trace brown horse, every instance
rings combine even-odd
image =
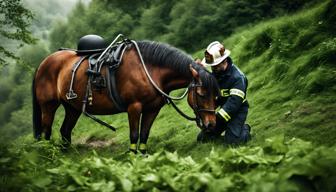
[[[62,125],[60,129],[63,141],[71,143],[71,132],[81,114],[82,110],[83,100],[85,96],[88,79],[86,72],[88,68],[88,61],[86,60],[80,65],[75,76],[75,83],[72,89],[78,94],[78,98],[71,100],[67,100],[66,95],[69,89],[71,77],[71,73],[73,65],[79,58],[75,51],[67,50],[63,50],[54,53],[48,56],[40,65],[35,74],[33,82],[33,115],[34,135],[36,139],[40,139],[44,132],[45,139],[49,140],[51,135],[51,129],[55,113],[58,107],[62,104],[65,110],[65,117]],[[117,89],[123,102],[126,106],[126,111],[119,111],[108,96],[106,87],[99,91],[92,90],[93,103],[86,108],[87,112],[98,115],[116,114],[122,112],[127,112],[129,121],[131,150],[136,151],[138,141],[140,135],[140,150],[144,151],[152,124],[161,109],[167,100],[161,93],[156,90],[146,74],[137,50],[133,44],[125,51],[120,65],[116,73]],[[155,42],[143,41],[137,43],[147,69],[153,80],[161,90],[167,93],[180,88],[184,88],[194,82],[193,86],[189,86],[188,102],[199,119],[200,125],[205,129],[215,127],[215,98],[218,93],[218,87],[216,81],[208,71],[198,64],[195,63],[191,57],[176,48],[169,45]],[[104,65],[102,69],[102,75],[107,70]]]

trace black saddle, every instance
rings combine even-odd
[[[124,52],[127,48],[131,46],[131,41],[127,39],[117,43],[114,45],[107,48],[104,39],[99,36],[95,35],[87,35],[80,38],[78,43],[76,53],[81,57],[73,66],[72,73],[72,77],[70,85],[69,91],[66,96],[68,100],[77,98],[77,94],[73,91],[73,86],[75,74],[77,70],[80,65],[84,60],[88,59],[89,63],[89,67],[87,70],[87,74],[89,77],[89,90],[91,93],[91,87],[97,90],[101,90],[103,87],[108,89],[109,96],[117,108],[121,111],[125,111],[125,107],[116,89],[117,82],[116,81],[115,74],[121,63],[122,57]],[[102,75],[101,70],[103,66],[107,67],[106,73]]]
[[[101,37],[100,36],[91,34],[92,35],[86,35],[80,38],[77,45],[77,51],[76,51],[78,55],[89,55],[103,52],[107,47],[107,45],[104,39]]]
[[[86,35],[80,38],[77,44],[77,49],[65,48],[59,48],[59,50],[70,50],[74,51],[80,56],[89,56],[98,53],[102,53],[107,47],[107,45],[104,39],[101,37],[100,36],[91,34],[92,35]]]

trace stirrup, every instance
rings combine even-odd
[[[71,100],[77,98],[77,94],[72,90],[69,90],[69,91],[66,95],[67,100]]]

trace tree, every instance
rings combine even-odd
[[[1,27],[0,32],[0,36],[1,42],[12,40],[16,40],[20,42],[22,47],[23,43],[30,44],[35,42],[35,40],[32,36],[28,28],[33,17],[32,13],[28,9],[24,8],[20,0],[7,0],[5,1],[0,1],[0,23]],[[4,45],[0,45],[0,66],[6,65],[6,60],[11,58],[17,60],[19,59],[9,48]]]

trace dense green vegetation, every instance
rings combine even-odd
[[[334,148],[320,147],[315,148],[312,144],[295,138],[284,143],[283,136],[278,136],[266,140],[262,147],[249,147],[231,148],[219,153],[214,147],[202,161],[195,161],[190,156],[182,157],[175,152],[173,153],[161,150],[147,157],[138,156],[121,161],[108,157],[103,157],[94,150],[82,159],[69,158],[68,154],[62,154],[56,147],[44,142],[37,143],[27,146],[21,146],[20,151],[13,153],[8,157],[7,151],[0,154],[6,158],[1,158],[1,171],[8,174],[5,180],[12,185],[5,186],[10,190],[17,190],[19,185],[23,191],[124,191],[187,191],[266,191],[331,191],[335,189],[336,171],[334,167],[336,163],[336,152]],[[13,155],[19,155],[21,159]]]
[[[314,1],[310,0],[300,0],[288,1],[282,0],[275,3],[270,0],[261,0],[257,2],[252,2],[243,0],[235,1],[229,1],[213,0],[209,1],[195,0],[168,1],[162,0],[151,0],[139,1],[135,0],[119,1],[109,1],[93,0],[88,8],[79,3],[69,17],[67,22],[59,23],[51,34],[52,50],[55,50],[62,46],[75,47],[77,40],[82,36],[86,34],[93,33],[99,34],[110,41],[119,33],[124,34],[134,39],[148,39],[166,42],[188,51],[195,51],[206,46],[209,42],[226,37],[239,27],[246,25],[252,25],[263,20],[296,11],[305,6],[311,5]]]
[[[31,32],[29,30],[29,25],[33,16],[31,12],[25,8],[20,0],[13,0],[9,1],[0,1],[0,22],[1,26],[0,33],[0,41],[2,42],[0,45],[0,70],[4,65],[8,64],[8,60],[12,59],[19,60],[19,58],[15,55],[14,50],[17,46],[12,41],[16,41],[21,44],[21,48],[24,43],[30,44],[34,42],[34,38],[31,36]]]
[[[92,191],[157,191],[161,190],[174,191],[312,191],[334,191],[336,187],[334,183],[336,160],[336,132],[334,120],[336,113],[336,70],[335,66],[336,54],[336,3],[332,1],[321,2],[313,6],[304,3],[282,4],[270,4],[266,1],[259,1],[269,6],[266,10],[274,10],[266,13],[257,7],[251,10],[241,10],[240,17],[232,17],[231,23],[238,19],[242,24],[255,23],[237,28],[231,25],[232,31],[226,31],[221,19],[213,14],[234,14],[226,9],[217,9],[213,12],[207,12],[202,3],[187,0],[170,3],[156,1],[139,4],[131,0],[139,9],[135,10],[116,2],[94,1],[87,7],[79,3],[67,22],[62,22],[55,27],[51,35],[51,50],[63,46],[74,47],[79,36],[89,33],[98,33],[110,40],[119,32],[135,37],[165,41],[189,51],[200,50],[193,55],[201,59],[205,45],[215,39],[222,41],[232,52],[233,61],[246,73],[249,80],[248,98],[251,106],[248,121],[252,127],[252,141],[243,147],[233,148],[224,145],[220,142],[201,144],[196,143],[195,138],[199,130],[193,122],[188,122],[181,117],[169,106],[163,107],[153,126],[148,145],[150,154],[147,158],[125,154],[129,143],[128,136],[128,123],[126,113],[102,118],[118,128],[116,134],[82,116],[73,132],[73,146],[65,152],[59,146],[59,128],[62,122],[63,112],[60,108],[54,124],[53,138],[51,142],[33,142],[31,131],[29,96],[21,101],[24,107],[6,113],[10,119],[2,128],[1,133],[6,132],[9,138],[19,135],[16,139],[1,145],[0,158],[1,187],[5,190],[35,191],[40,190],[73,191],[77,190]],[[19,81],[12,76],[1,82],[1,100],[0,110],[4,110],[9,101],[16,103],[10,82]],[[179,30],[191,30],[196,21],[190,19],[196,11],[204,20],[197,18],[199,25],[208,24],[202,32],[197,30],[183,33]],[[25,83],[31,77],[26,77],[18,82],[22,88],[22,96],[30,94]],[[253,15],[259,11],[256,18],[243,22],[243,13]],[[188,113],[192,113],[184,100],[177,104]],[[30,62],[37,62],[48,51],[32,57]],[[195,8],[190,11],[183,10],[186,4]],[[230,2],[234,8],[244,1]],[[86,10],[82,19],[75,17]],[[161,28],[155,28],[153,23],[162,24]],[[278,17],[285,13],[297,11],[298,12]],[[224,27],[223,32],[217,31],[217,27]],[[209,23],[207,19],[213,19],[213,24]],[[27,47],[26,54],[32,53]],[[20,72],[7,72],[14,75]],[[108,10],[109,13],[97,10]],[[208,14],[214,17],[204,17]],[[36,63],[26,66],[36,66]],[[169,12],[169,16],[163,17]]]
[[[2,25],[3,33],[8,31],[13,33],[9,39],[4,36],[0,35],[1,44],[12,53],[13,56],[19,58],[16,60],[12,60],[7,57],[3,57],[0,50],[0,57],[6,61],[4,66],[0,65],[0,133],[2,137],[1,141],[6,141],[12,138],[29,133],[32,125],[30,115],[23,115],[31,112],[31,99],[29,87],[31,83],[32,75],[38,65],[49,53],[47,37],[52,26],[52,21],[56,18],[60,18],[60,15],[65,15],[68,8],[62,5],[66,2],[68,6],[72,5],[69,1],[60,1],[54,0],[52,1],[38,2],[34,0],[25,0],[22,2],[16,0],[14,1],[8,1],[1,3],[1,9],[0,16],[4,11],[12,20],[7,20],[7,25]],[[22,42],[12,40],[18,36],[22,36],[18,40],[22,39],[23,42],[30,42],[29,39],[33,38],[28,31],[31,31],[36,41],[34,44],[22,46]],[[15,23],[19,26],[17,32],[9,29],[15,29]],[[32,25],[28,26],[31,21]],[[20,49],[15,48],[21,46]]]

